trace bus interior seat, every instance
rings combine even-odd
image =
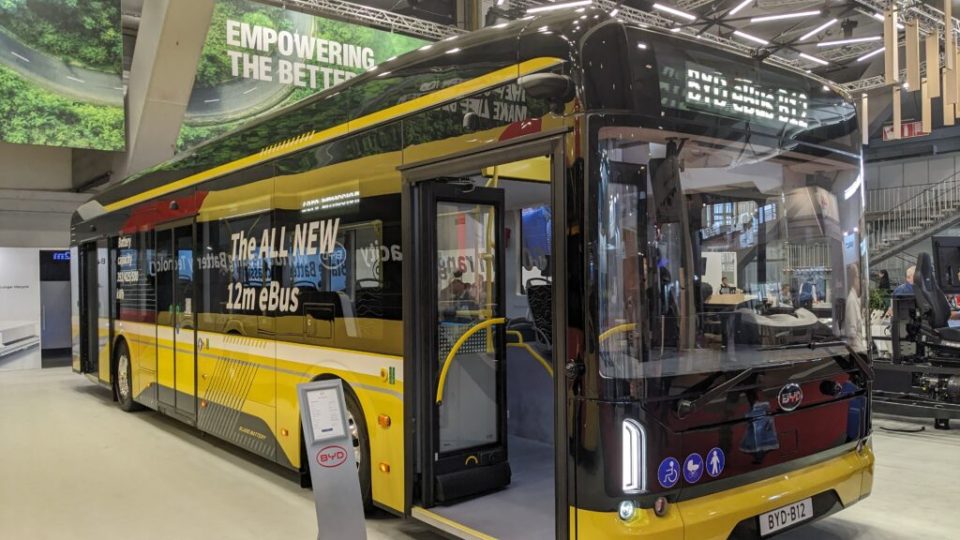
[[[538,343],[548,348],[552,348],[552,282],[545,278],[537,277],[528,279],[525,287],[528,304],[536,333]]]

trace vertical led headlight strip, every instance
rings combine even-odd
[[[634,419],[625,419],[622,425],[622,486],[625,494],[646,492],[647,488],[646,473],[646,435],[644,427]]]

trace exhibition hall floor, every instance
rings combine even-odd
[[[201,437],[197,431],[151,412],[123,413],[111,401],[107,392],[65,368],[0,373],[0,539],[87,539],[144,538],[211,539],[316,538],[312,495],[272,467],[210,437]],[[956,505],[960,497],[960,429],[938,433],[929,428],[921,433],[908,434],[877,430],[873,441],[878,458],[873,496],[838,515],[780,537],[790,539],[954,539],[960,523]],[[367,521],[369,538],[441,538],[419,523],[380,515]],[[892,420],[876,419],[875,426],[894,426]]]

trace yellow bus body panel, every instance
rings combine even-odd
[[[628,521],[621,520],[616,512],[596,512],[571,508],[571,534],[576,533],[579,539],[617,539],[638,538],[658,540],[677,539],[717,540],[726,539],[739,522],[826,491],[834,490],[845,508],[868,496],[872,489],[874,456],[871,446],[867,445],[861,452],[853,451],[832,459],[743,486],[671,505],[665,517],[656,517],[652,509],[639,510],[634,518]]]

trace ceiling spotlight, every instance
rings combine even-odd
[[[772,21],[806,17],[820,15],[821,11],[805,11],[803,12],[789,13],[756,17],[750,19],[750,23],[756,23]]]
[[[667,6],[657,3],[653,3],[653,9],[661,11],[692,21],[694,21],[698,18],[696,16],[686,12]]]
[[[815,35],[829,27],[838,22],[838,19],[835,18],[823,24],[808,32],[799,38],[799,41],[805,41],[811,37]]]
[[[828,65],[829,62],[820,58],[800,52],[799,55],[800,57],[805,59],[816,63],[822,65]]]
[[[853,38],[838,40],[828,41],[824,41],[817,44],[818,47],[824,47],[844,45],[848,44],[866,42],[874,41],[878,41],[882,40],[882,36],[869,36],[867,37]]]
[[[744,39],[755,42],[762,45],[767,45],[770,43],[766,40],[740,31],[734,31],[733,34]]]
[[[883,52],[884,52],[885,48],[886,47],[882,47],[878,49],[866,54],[862,56],[857,59],[857,62],[862,62],[866,60]]]
[[[734,15],[755,1],[753,0],[743,0],[743,1],[727,13],[730,15]]]

